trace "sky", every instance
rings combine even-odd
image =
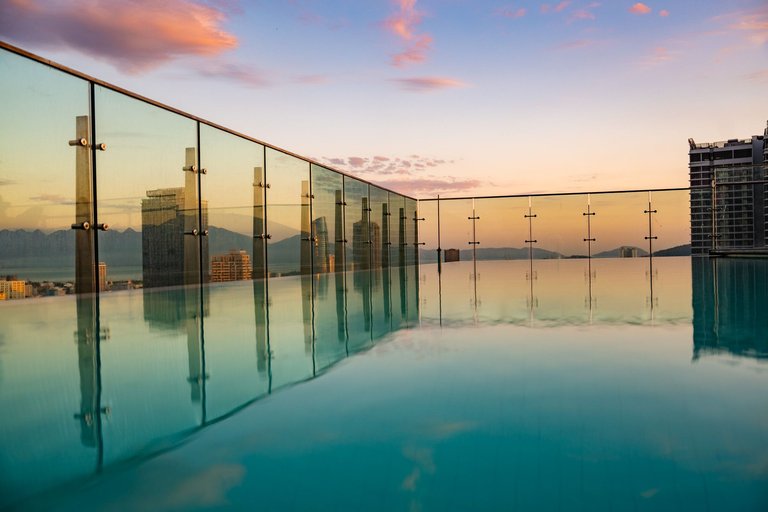
[[[419,198],[680,187],[687,185],[687,138],[705,142],[762,134],[768,119],[768,3],[764,0],[562,1],[430,0],[251,0],[0,0],[0,39],[54,61],[306,157]]]

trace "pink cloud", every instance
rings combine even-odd
[[[189,0],[165,0],[161,2],[150,0],[133,0],[129,2],[114,2],[106,0],[80,0],[76,5],[50,0],[11,0],[0,5],[0,35],[27,44],[59,48],[67,47],[91,56],[107,60],[117,67],[134,74],[145,71],[182,56],[212,56],[237,46],[237,37],[221,28],[227,17],[223,9]]]
[[[416,10],[416,0],[396,0],[398,11],[384,21],[384,27],[405,43],[405,49],[392,57],[392,64],[399,67],[409,64],[422,62],[426,59],[426,55],[432,45],[433,39],[430,34],[419,34],[415,31],[423,18],[423,14]]]
[[[466,84],[460,81],[454,79],[442,77],[416,77],[412,78],[394,79],[394,81],[399,83],[406,90],[422,92],[446,89],[451,88],[461,88],[466,86]]]
[[[674,60],[674,55],[667,48],[663,47],[655,47],[652,51],[643,61],[644,64],[651,66],[665,63]]]
[[[540,8],[540,12],[543,14],[545,14],[549,12],[551,8],[552,7],[548,4],[541,4]]]
[[[664,9],[663,9],[659,12],[659,16],[664,17],[668,17],[670,13],[668,10]]]
[[[650,7],[640,2],[638,2],[629,8],[629,12],[633,14],[642,15],[649,14],[652,10]]]
[[[301,75],[294,78],[294,80],[296,83],[308,85],[320,85],[325,84],[329,82],[329,78],[327,75],[317,74],[310,75]]]
[[[418,194],[428,194],[433,196],[437,194],[465,191],[475,189],[482,185],[482,181],[475,179],[445,178],[443,177],[429,177],[427,178],[398,178],[379,180],[376,184],[404,193],[413,195]]]
[[[757,71],[749,74],[745,76],[748,80],[768,83],[768,69],[762,69],[764,70]]]
[[[201,67],[197,70],[200,75],[207,77],[219,79],[224,78],[240,82],[251,87],[262,87],[270,85],[270,81],[265,76],[265,74],[249,66],[228,62],[214,62],[209,65]]]
[[[367,163],[367,159],[366,158],[356,157],[353,156],[348,158],[348,163],[351,167],[355,168],[359,168],[366,164]]]
[[[561,12],[567,8],[571,3],[571,1],[569,0],[563,0],[558,4],[554,7],[554,11],[557,12]]]
[[[571,21],[593,20],[596,19],[595,14],[585,9],[580,9],[573,12],[568,20]]]
[[[527,8],[518,8],[516,9],[512,7],[508,7],[506,8],[502,8],[496,11],[496,14],[499,16],[512,19],[516,19],[521,18],[525,16],[527,12]]]
[[[735,14],[736,19],[727,28],[738,31],[744,33],[751,42],[759,46],[768,43],[768,3],[758,9],[750,12]]]
[[[556,49],[563,50],[567,50],[578,49],[587,47],[592,46],[598,43],[599,41],[592,39],[580,39],[563,43],[557,46]]]

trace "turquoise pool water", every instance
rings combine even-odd
[[[468,262],[400,268],[393,270],[271,280],[268,289],[261,283],[233,283],[201,289],[119,292],[92,299],[51,298],[0,305],[0,509],[180,510],[235,509],[292,510],[765,510],[768,506],[768,314],[768,262],[745,260],[692,261],[685,258],[656,258],[651,270],[646,259],[592,261],[591,270],[583,260],[536,261],[532,276],[527,262]]]

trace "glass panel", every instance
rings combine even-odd
[[[586,238],[585,220],[583,215],[586,211],[587,201],[586,196],[576,195],[574,196],[538,196],[531,198],[532,212],[536,217],[532,218],[532,228],[533,239],[538,240],[534,245],[534,258],[551,259],[574,256],[580,257],[587,255],[587,248],[583,239]]]
[[[270,238],[267,243],[267,263],[270,276],[295,275],[301,273],[309,273],[311,269],[311,256],[309,204],[309,163],[271,148],[266,149],[266,174],[269,187],[266,194],[267,212],[267,233]]]
[[[433,263],[437,261],[437,257],[438,239],[437,235],[438,231],[438,201],[429,201],[421,200],[418,204],[419,217],[425,220],[420,222],[418,234],[419,242],[425,244],[420,246],[419,255],[419,259],[420,263]]]
[[[479,260],[513,260],[529,258],[529,247],[525,242],[528,238],[528,220],[525,216],[528,212],[528,198],[488,198],[475,200],[475,216],[480,218],[476,219],[477,254]]]
[[[204,275],[205,281],[219,282],[241,280],[249,280],[254,277],[264,277],[264,240],[256,237],[263,235],[263,196],[264,150],[263,146],[206,125],[200,125],[201,165],[207,172],[201,177],[203,213],[207,214],[208,236],[203,238],[203,254],[209,254],[209,259],[205,261]]]
[[[405,264],[406,258],[407,236],[406,231],[407,219],[405,207],[405,198],[395,193],[390,193],[389,202],[391,211],[390,222],[390,235],[391,247],[395,249],[394,253],[391,252],[391,260],[393,266],[401,266]]]
[[[407,220],[405,221],[406,233],[406,249],[405,253],[406,257],[406,265],[414,265],[417,261],[416,257],[419,246],[416,245],[417,241],[418,225],[419,221],[418,208],[418,203],[415,199],[405,198],[404,202]]]
[[[337,239],[343,239],[343,175],[312,163],[311,171],[313,200],[312,205],[312,235],[314,239],[313,262],[315,273],[333,272],[337,270],[343,271],[343,251],[337,251]]]
[[[368,184],[346,176],[344,176],[345,227],[346,253],[348,259],[347,270],[364,270],[370,267],[369,220],[370,210],[368,200]]]
[[[469,242],[473,241],[472,222],[472,200],[440,200],[440,233],[442,249],[442,257],[444,262],[452,262],[472,259],[472,246]]]
[[[370,227],[371,255],[371,268],[377,268],[389,265],[389,231],[390,220],[388,204],[389,192],[372,185],[369,188],[371,213],[370,214]]]
[[[142,286],[146,288],[198,283],[200,275],[199,233],[206,229],[207,205],[203,209],[203,226],[199,224],[196,122],[102,87],[96,87],[96,143],[106,143],[106,150],[97,152],[98,222],[109,225],[109,230],[99,234],[100,273],[106,273],[107,288],[122,289]],[[207,261],[209,255],[203,254],[203,261]]]
[[[3,107],[0,117],[0,200],[0,277],[11,276],[0,289],[0,298],[19,299],[29,296],[67,294],[75,290],[90,291],[94,283],[92,231],[70,229],[72,224],[87,221],[92,225],[91,206],[90,149],[80,145],[69,146],[68,142],[81,138],[90,143],[88,88],[87,82],[0,49],[0,95]],[[75,283],[76,246],[81,251],[81,277],[88,282]]]

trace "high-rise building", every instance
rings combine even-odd
[[[207,202],[202,200],[202,229],[197,228],[197,208],[185,208],[185,187],[150,190],[146,191],[147,197],[142,200],[142,255],[144,288],[199,283],[200,261],[208,262],[207,244],[202,245],[202,261],[199,254],[198,236],[207,228]]]
[[[252,280],[252,269],[250,257],[245,250],[233,250],[226,254],[213,256],[211,262],[211,282],[219,282],[245,280]]]
[[[21,280],[16,280],[9,277],[4,279],[0,280],[0,300],[7,300],[24,299],[26,295],[26,282]]]
[[[768,237],[768,208],[766,180],[766,165],[768,161],[768,127],[763,134],[746,139],[730,139],[724,142],[698,143],[689,138],[689,159],[691,226],[692,255],[754,253],[768,252],[766,241]]]
[[[106,291],[108,286],[107,275],[107,264],[104,262],[99,262],[98,267],[98,271],[99,291]]]

